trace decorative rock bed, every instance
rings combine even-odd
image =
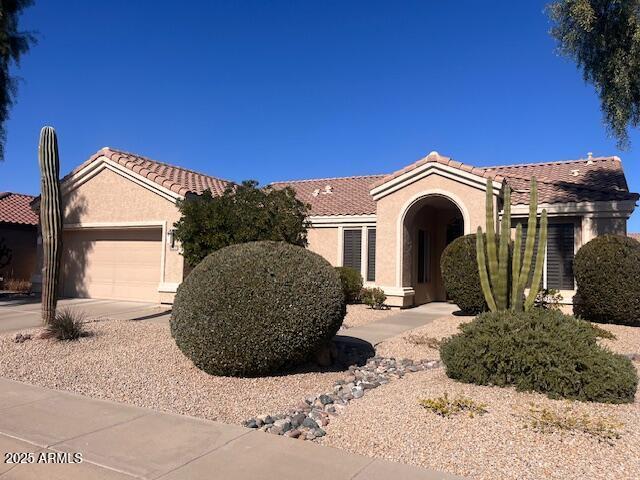
[[[407,359],[398,360],[376,356],[368,360],[364,366],[350,365],[347,377],[336,382],[333,391],[316,396],[307,398],[286,414],[264,415],[249,419],[242,423],[245,427],[257,429],[274,434],[305,440],[312,440],[325,435],[324,427],[330,422],[330,418],[341,413],[351,401],[362,398],[367,390],[374,389],[395,379],[402,378],[405,374],[438,368],[442,363],[438,360],[423,360],[415,361]]]

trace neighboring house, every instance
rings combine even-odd
[[[628,236],[640,242],[640,233],[629,233]]]
[[[350,266],[360,271],[368,284],[383,287],[392,306],[407,306],[446,299],[439,268],[440,255],[447,243],[462,234],[475,233],[477,226],[485,226],[485,193],[487,177],[492,179],[492,192],[497,211],[501,211],[503,187],[508,184],[512,187],[513,224],[527,221],[529,196],[529,179],[534,175],[538,178],[539,206],[548,210],[550,221],[544,285],[562,290],[565,298],[571,298],[574,288],[572,266],[574,254],[580,246],[592,238],[605,233],[626,234],[626,223],[640,195],[629,192],[619,157],[588,158],[574,161],[478,168],[433,153],[393,174],[280,182],[274,183],[274,187],[292,186],[301,200],[311,205],[309,247],[335,265]],[[62,184],[65,209],[62,290],[65,295],[170,302],[185,273],[185,265],[172,236],[172,225],[180,217],[175,201],[211,189],[214,194],[220,194],[229,182],[224,180],[105,147],[64,178]]]
[[[34,272],[36,264],[37,236],[38,215],[30,208],[30,204],[33,200],[34,196],[8,192],[0,192],[0,240],[4,239],[4,243],[11,251],[11,260],[9,264],[0,270],[0,279],[12,279],[29,280]],[[2,288],[0,281],[0,289]]]

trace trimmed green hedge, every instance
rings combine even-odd
[[[471,234],[456,238],[446,247],[441,256],[441,271],[445,289],[450,299],[465,313],[475,314],[488,310],[480,283],[476,250],[476,234]]]
[[[359,271],[349,267],[335,267],[340,279],[346,303],[357,303],[360,299],[360,294],[363,287],[363,279]]]
[[[615,354],[597,344],[597,338],[611,335],[585,321],[551,310],[533,309],[529,312],[515,312],[507,311],[481,314],[474,321],[462,325],[460,333],[443,341],[440,351],[448,377],[464,382],[482,385],[513,386],[522,391],[534,391],[546,394],[550,397],[609,403],[633,403],[638,381],[637,373],[631,361],[624,356]]]
[[[640,243],[631,238],[613,235],[604,235],[593,239],[580,248],[574,260],[574,269],[577,286],[577,297],[573,312],[587,320],[606,323],[612,323],[633,326],[640,326]]]
[[[317,351],[328,343],[341,326],[346,310],[339,277],[329,263],[318,255],[303,248],[280,242],[262,241],[229,246],[211,254],[198,264],[177,290],[170,323],[172,334],[179,348],[199,368],[213,375],[238,376],[254,376],[274,373],[305,362]]]

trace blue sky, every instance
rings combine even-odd
[[[542,1],[347,1],[196,1],[185,3],[158,0],[56,1],[39,0],[23,16],[23,28],[38,31],[39,41],[15,72],[23,78],[9,124],[5,163],[0,164],[0,190],[38,193],[37,145],[39,128],[48,123],[58,130],[63,175],[103,146],[112,146],[233,180],[255,178],[263,183],[278,180],[391,172],[434,150],[475,166],[581,158],[591,151],[596,155],[621,155],[631,190],[640,191],[640,132],[631,131],[632,149],[621,153],[607,135],[593,88],[585,83],[573,63],[556,55]],[[640,213],[631,219],[630,230],[640,232]]]

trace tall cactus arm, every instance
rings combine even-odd
[[[537,221],[537,182],[535,177],[531,178],[528,224],[525,246],[525,250],[518,282],[518,287],[517,298],[521,298],[524,294],[527,282],[529,278],[532,262],[535,244]]]
[[[481,227],[478,227],[476,241],[477,259],[480,281],[483,293],[488,306],[491,311],[494,312],[498,310],[492,292],[487,269],[487,264],[485,254],[485,250],[484,239]]]
[[[519,277],[521,266],[522,227],[519,223],[516,228],[511,270],[512,274],[511,287],[512,287],[511,296],[511,310],[516,311],[521,311],[523,302],[522,295],[518,290]]]
[[[510,187],[506,184],[504,194],[504,206],[500,229],[499,264],[499,270],[497,286],[495,290],[496,303],[499,310],[506,310],[508,307],[508,297],[510,292],[508,287],[509,263],[509,248],[511,220],[510,193]]]
[[[62,224],[61,197],[59,179],[59,161],[56,131],[50,127],[44,127],[40,132],[39,155],[39,164],[41,172],[41,189],[40,216],[42,235],[43,261],[42,280],[42,319],[45,324],[50,323],[55,316],[57,302],[58,284],[62,246]]]
[[[534,304],[537,295],[540,289],[540,285],[542,278],[547,239],[547,212],[545,208],[542,212],[540,228],[540,232],[538,248],[536,262],[531,287],[528,295],[525,301],[524,310],[529,311]]]
[[[495,288],[498,282],[499,268],[495,237],[495,225],[493,203],[493,184],[492,179],[488,178],[486,185],[486,226],[487,252],[489,271],[490,285]]]

